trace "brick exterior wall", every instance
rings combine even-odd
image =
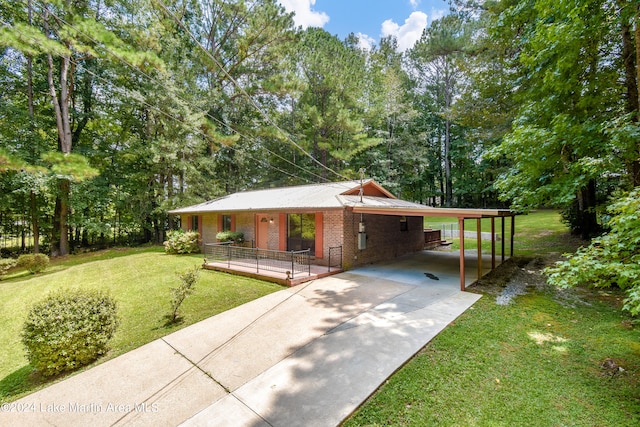
[[[424,246],[423,217],[406,217],[407,223],[407,231],[401,231],[400,216],[395,216],[366,214],[362,216],[366,231],[366,249],[358,250],[358,231],[361,216],[345,210],[344,215],[344,251],[343,262],[346,269],[392,259],[410,253],[422,250]]]
[[[249,246],[252,242],[255,244],[256,235],[255,230],[255,213],[239,213],[235,214],[235,231],[244,233],[245,244]]]
[[[269,214],[268,239],[268,250],[279,250],[279,240],[280,227],[279,214]],[[271,218],[273,218],[273,222],[271,222]]]
[[[213,213],[206,213],[201,216],[202,224],[202,232],[201,239],[202,243],[216,243],[217,225],[217,220],[218,216]]]
[[[329,260],[330,248],[342,246],[344,251],[343,239],[344,235],[344,212],[341,208],[340,210],[332,210],[322,212],[323,220],[323,231],[324,233],[322,245],[323,258],[315,258],[314,263],[318,265],[328,265]],[[334,251],[331,256],[335,256],[339,252]],[[332,260],[332,264],[336,265],[335,260]]]
[[[323,211],[323,258],[314,258],[313,263],[320,265],[328,265],[329,252],[331,247],[342,246],[342,260],[343,268],[347,269],[395,258],[410,253],[422,250],[424,246],[423,217],[407,217],[407,230],[401,232],[400,217],[396,216],[364,214],[363,218],[366,229],[366,249],[358,250],[358,226],[361,218],[360,214],[354,214],[348,210],[341,210]],[[251,212],[235,213],[235,231],[243,232],[247,245],[256,245],[256,215],[263,214]],[[218,214],[210,213],[201,215],[202,229],[202,234],[201,238],[203,243],[215,243],[218,230]],[[268,224],[268,249],[278,250],[280,237],[280,222],[278,213],[266,213],[267,218],[273,218],[273,222]],[[187,224],[186,217],[182,222],[182,226],[186,230]],[[336,264],[333,259],[332,264]]]

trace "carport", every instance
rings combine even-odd
[[[465,291],[465,247],[464,243],[465,221],[470,220],[476,220],[477,236],[477,275],[478,279],[482,277],[483,273],[482,242],[481,228],[483,219],[489,219],[491,223],[491,269],[496,268],[496,219],[500,219],[500,251],[501,263],[505,260],[506,255],[505,248],[505,221],[510,218],[509,237],[509,256],[513,256],[515,227],[515,212],[507,209],[475,209],[453,208],[438,208],[428,207],[416,204],[396,203],[394,199],[385,199],[383,205],[377,205],[373,203],[368,203],[367,198],[351,207],[354,213],[380,215],[434,217],[448,217],[457,218],[460,238],[459,263],[460,290]]]

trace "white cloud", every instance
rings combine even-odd
[[[416,10],[419,5],[421,1],[422,0],[410,0],[410,3],[413,9]]]
[[[443,17],[447,14],[447,10],[445,9],[432,9],[430,14],[431,22],[432,22],[439,19]]]
[[[401,26],[390,19],[383,22],[381,30],[383,37],[392,36],[396,37],[398,44],[398,50],[403,52],[411,48],[420,38],[427,25],[427,15],[423,12],[417,11],[411,13],[411,15],[405,20],[404,25]]]
[[[371,51],[371,50],[376,42],[377,41],[373,38],[365,34],[359,32],[355,35],[358,39],[358,46],[359,48],[364,50]]]
[[[323,27],[330,19],[328,15],[324,12],[318,12],[311,9],[315,4],[316,0],[279,0],[279,3],[284,7],[287,12],[294,12],[294,22],[296,26],[302,26],[303,30],[309,27]]]

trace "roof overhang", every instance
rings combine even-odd
[[[475,209],[453,208],[430,208],[432,207],[416,208],[362,206],[354,206],[350,209],[355,213],[381,215],[404,216],[421,216],[444,217],[453,217],[467,219],[476,218],[509,217],[514,216],[518,214],[510,210],[502,209]]]

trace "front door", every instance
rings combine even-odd
[[[267,215],[257,215],[257,236],[256,247],[263,249],[268,249],[268,241],[269,223],[270,225],[269,219]]]

